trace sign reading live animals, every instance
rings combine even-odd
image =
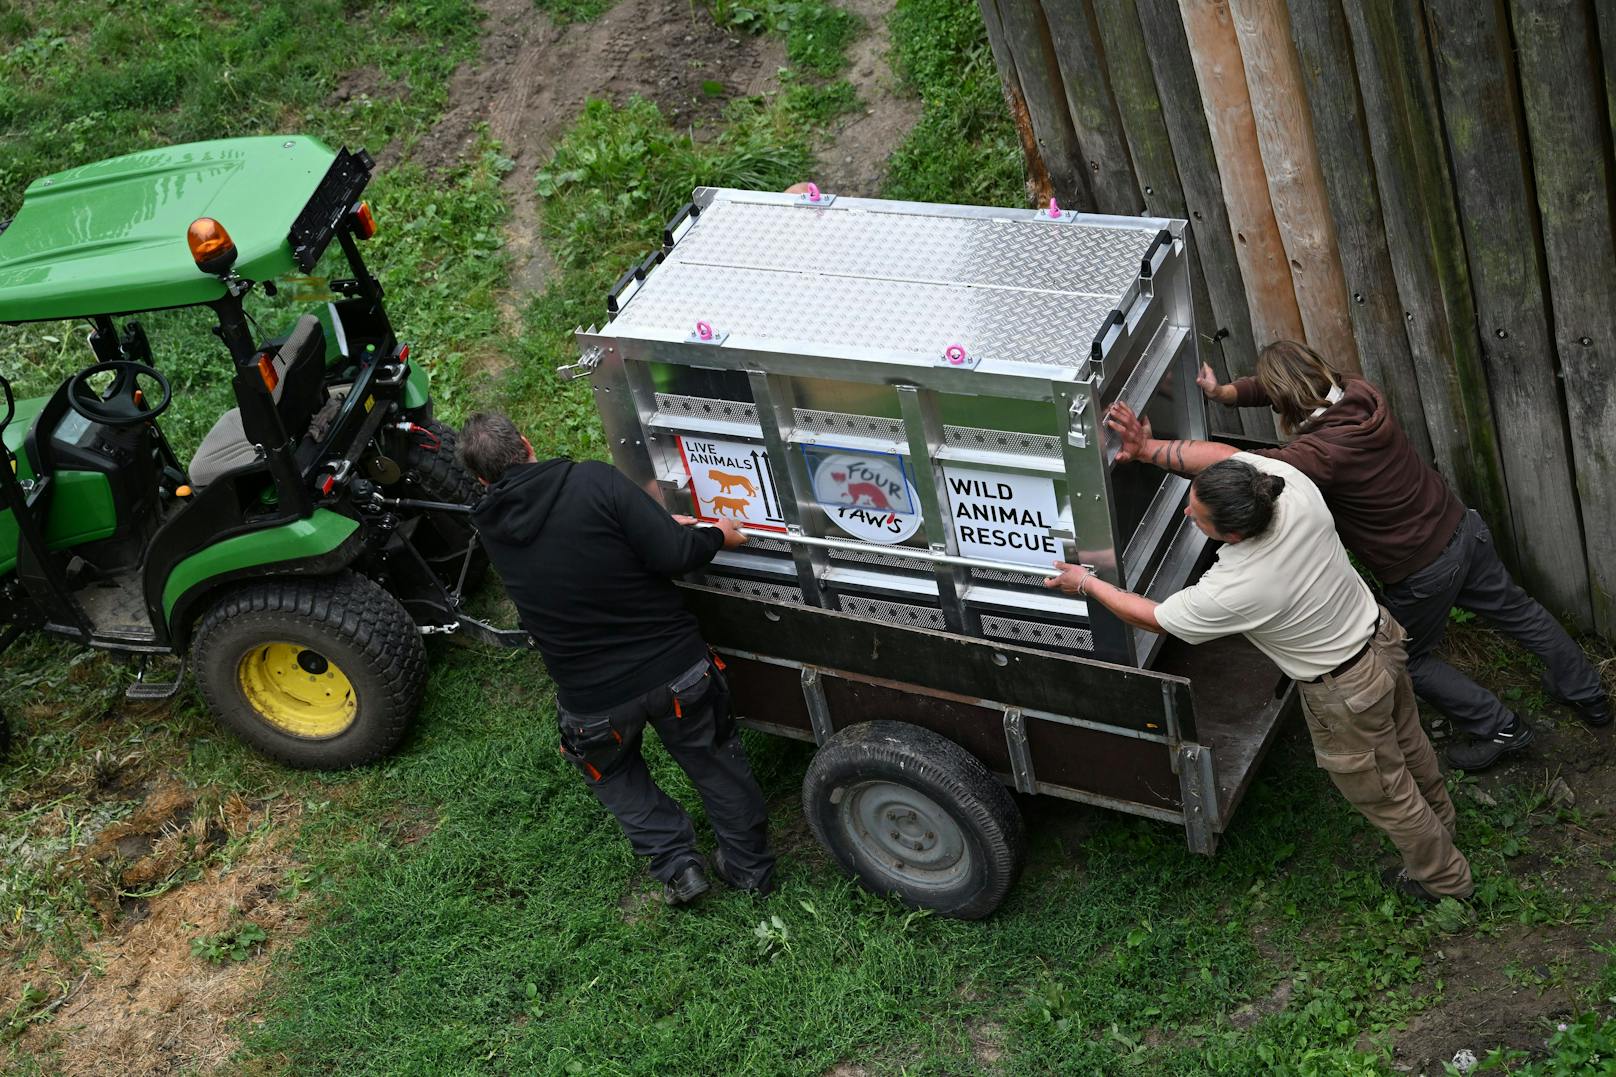
[[[777,488],[762,447],[751,443],[694,437],[680,437],[678,441],[685,468],[690,478],[696,517],[712,521],[723,518],[752,527],[781,531],[785,529]]]
[[[1049,532],[1059,518],[1053,481],[1047,478],[949,467],[944,471],[951,513],[962,556],[1048,567],[1063,555],[1059,543]]]

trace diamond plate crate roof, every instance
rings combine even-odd
[[[791,195],[704,189],[696,194],[701,213],[603,332],[610,336],[662,340],[683,340],[700,320],[728,336],[727,345],[773,351],[932,362],[951,345],[960,345],[976,364],[1011,363],[1074,368],[1086,362],[1095,333],[1136,284],[1142,259],[1167,221],[1153,219],[1085,218],[1051,221],[1037,212],[841,198],[824,208],[800,206]]]

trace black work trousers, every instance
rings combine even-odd
[[[766,810],[763,795],[752,773],[731,714],[728,687],[716,666],[705,660],[671,682],[601,714],[575,714],[558,707],[562,754],[580,770],[596,798],[618,821],[636,854],[649,858],[652,875],[666,883],[692,862],[700,862],[692,822],[686,811],[654,782],[640,752],[645,726],[653,726],[667,751],[697,787],[724,859],[730,883],[746,888],[767,884],[775,864],[766,839]]]
[[[1492,737],[1509,723],[1511,710],[1495,696],[1433,653],[1443,637],[1452,606],[1477,613],[1497,629],[1515,638],[1546,663],[1550,682],[1560,696],[1578,704],[1603,698],[1601,680],[1581,649],[1556,620],[1512,579],[1498,556],[1490,531],[1478,513],[1468,509],[1450,543],[1433,562],[1383,591],[1384,604],[1408,633],[1408,668],[1416,693],[1445,713],[1461,730],[1482,738]]]

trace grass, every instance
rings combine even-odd
[[[216,731],[191,692],[169,707],[126,709],[124,666],[37,638],[0,658],[5,700],[24,738],[0,772],[8,809],[0,819],[0,942],[13,971],[41,956],[83,970],[101,927],[107,878],[70,865],[91,835],[134,812],[149,785],[175,780],[213,802],[228,794],[302,806],[286,893],[316,891],[313,927],[274,957],[238,1065],[252,1073],[817,1074],[849,1062],[874,1073],[1389,1074],[1386,1046],[1402,1024],[1449,995],[1439,954],[1455,938],[1503,946],[1527,928],[1611,940],[1608,893],[1566,885],[1593,870],[1610,883],[1609,842],[1580,838],[1601,824],[1548,803],[1546,787],[1526,781],[1483,802],[1469,778],[1456,783],[1462,832],[1482,890],[1474,908],[1421,909],[1384,895],[1372,876],[1387,847],[1329,787],[1299,734],[1277,746],[1217,859],[1191,857],[1172,827],[1040,800],[1025,801],[1033,840],[1027,872],[1000,915],[971,925],[910,912],[849,885],[807,836],[795,799],[809,750],[786,740],[746,736],[782,856],[781,891],[761,902],[724,891],[691,913],[666,909],[610,820],[556,755],[550,683],[533,657],[433,645],[433,678],[416,732],[385,765],[347,774],[303,774],[270,765]],[[401,164],[383,171],[373,192],[382,231],[370,250],[404,337],[433,369],[435,398],[450,416],[493,405],[512,411],[543,453],[607,454],[587,386],[558,384],[552,370],[575,356],[571,330],[601,320],[610,281],[655,244],[661,224],[700,183],[779,188],[809,172],[814,121],[847,106],[846,84],[805,78],[770,101],[740,102],[700,138],[670,126],[649,102],[589,105],[538,177],[555,274],[514,335],[501,326],[494,299],[505,282],[500,181],[510,164],[488,143],[444,175]],[[889,195],[929,200],[1021,203],[1021,166],[971,4],[902,0],[892,23],[896,61],[926,105],[920,127],[896,153]],[[404,8],[363,8],[374,19],[410,17],[386,43],[360,41],[361,18],[324,24],[351,36],[318,63],[264,58],[263,121],[357,143],[410,145],[437,114],[446,65],[469,49],[475,27],[460,4],[420,0]],[[0,337],[0,365],[38,391],[82,361],[77,333],[40,325]],[[193,445],[221,400],[207,339],[197,337],[159,359],[187,386],[170,426]],[[1597,1012],[1568,1024],[1538,1061],[1501,1052],[1487,1064],[1514,1072],[1573,1073],[1614,1034]],[[1489,634],[1460,623],[1454,648],[1501,689],[1533,690],[1535,671]],[[46,1029],[53,988],[0,1000],[0,1067],[47,1071],[52,1055],[24,1056],[12,1035],[31,1022]],[[383,62],[398,86],[422,86],[422,99],[327,105],[345,65]],[[0,10],[0,49],[66,27],[96,23],[65,4]],[[201,968],[214,956],[260,960],[238,920],[197,940]],[[1579,1010],[1606,1012],[1616,976],[1608,959],[1573,994]],[[190,135],[161,94],[127,128]],[[695,806],[690,784],[653,744],[652,769],[672,794]],[[39,132],[29,143],[50,169],[83,159]],[[178,24],[195,9],[174,5],[129,16],[140,27]],[[213,43],[255,30],[240,18],[197,30]],[[70,95],[75,81],[45,64],[26,74]]]
[[[898,0],[890,22],[894,65],[905,85],[922,98],[923,110],[918,125],[895,152],[882,196],[899,199],[1010,206],[1026,203],[1025,171],[1018,139],[1007,112],[979,13],[970,5],[951,0]]]

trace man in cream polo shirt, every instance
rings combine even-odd
[[[1468,898],[1474,890],[1468,863],[1454,845],[1455,812],[1419,718],[1407,665],[1404,630],[1384,611],[1351,565],[1320,491],[1300,470],[1278,460],[1241,452],[1202,471],[1194,480],[1186,513],[1205,534],[1225,544],[1199,582],[1159,603],[1114,587],[1080,567],[1056,561],[1059,574],[1045,584],[1100,603],[1128,624],[1197,644],[1239,632],[1299,684],[1318,763],[1352,805],[1390,837],[1403,856],[1403,868],[1385,875],[1387,885],[1419,899]]]

